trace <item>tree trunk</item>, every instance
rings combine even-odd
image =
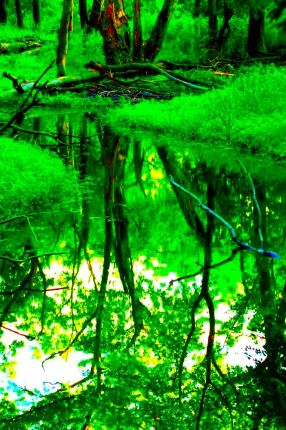
[[[228,38],[231,32],[231,29],[229,23],[233,15],[233,10],[226,0],[225,2],[224,0],[224,20],[221,28],[220,29],[217,39],[217,45],[218,49],[222,49]]]
[[[208,14],[209,34],[209,47],[212,48],[216,47],[217,39],[218,28],[217,11],[217,0],[208,0]]]
[[[33,18],[34,22],[37,28],[39,26],[40,22],[40,0],[33,0],[32,4]]]
[[[195,0],[194,11],[193,16],[195,17],[199,17],[200,13],[200,0]]]
[[[249,22],[248,31],[248,52],[250,56],[258,56],[267,53],[266,42],[265,44],[264,21],[264,11],[262,8],[258,8],[252,7],[250,10]]]
[[[67,53],[68,47],[68,42],[70,26],[72,17],[73,5],[73,0],[63,0],[63,8],[60,26],[58,33],[59,37],[58,41],[57,56],[57,77],[65,76],[66,60]]]
[[[20,0],[15,0],[15,6],[16,10],[17,22],[18,27],[22,28],[23,26],[23,17],[21,5]]]
[[[140,4],[140,0],[134,0],[134,23],[133,44],[133,61],[141,61],[142,59],[142,28],[141,21]]]
[[[146,44],[144,52],[144,59],[152,62],[157,55],[162,45],[169,21],[177,3],[177,0],[165,0],[156,22],[154,26],[151,34],[149,39]]]
[[[90,27],[95,29],[96,30],[100,30],[100,15],[102,0],[94,0],[92,6],[89,18],[89,25]]]
[[[95,23],[103,37],[104,43],[103,47],[107,64],[123,64],[131,61],[130,38],[130,33],[127,18],[125,13],[123,0],[101,0],[100,9],[100,16],[97,15]],[[98,8],[95,8],[95,12],[98,13]]]
[[[0,23],[6,23],[7,19],[6,5],[6,1],[4,0],[0,0]]]
[[[88,18],[87,7],[86,0],[79,0],[79,10],[80,16],[81,28],[84,28],[88,23]]]

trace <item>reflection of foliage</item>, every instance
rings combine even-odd
[[[63,164],[57,159],[46,152],[38,148],[33,148],[24,143],[22,143],[9,139],[1,138],[0,166],[1,168],[0,191],[0,213],[7,218],[9,215],[31,213],[40,207],[42,211],[45,207],[51,207],[52,205],[63,204],[65,200],[69,200],[74,193],[74,189],[76,182],[72,175],[68,173]]]
[[[241,238],[257,245],[258,221],[251,188],[237,161],[216,168],[216,157],[207,160],[190,148],[166,146],[141,148],[138,161],[132,151],[138,151],[138,141],[132,148],[130,136],[125,140],[112,135],[108,129],[103,129],[101,139],[103,166],[96,161],[88,165],[85,148],[81,148],[79,165],[83,194],[80,219],[74,220],[49,236],[46,230],[37,232],[38,243],[45,243],[45,250],[56,243],[55,251],[65,250],[63,257],[43,257],[15,267],[13,263],[7,262],[1,285],[1,311],[5,310],[12,297],[4,294],[26,283],[6,313],[3,325],[24,335],[38,337],[34,357],[47,363],[60,354],[67,362],[74,351],[84,351],[82,380],[67,384],[61,383],[41,400],[32,394],[28,409],[18,392],[16,403],[27,411],[19,412],[14,405],[1,417],[3,426],[14,428],[74,429],[81,430],[88,426],[95,429],[125,429],[154,428],[184,430],[188,428],[251,428],[259,422],[273,430],[283,428],[282,408],[285,395],[283,373],[285,342],[282,329],[285,300],[282,289],[284,272],[282,262],[270,263],[270,259],[245,251],[237,252],[230,260],[231,242],[228,233],[219,222],[187,199],[178,203],[167,180],[169,174],[179,175],[186,188],[194,191],[212,209],[228,218]],[[277,233],[283,214],[281,200],[267,202],[271,195],[277,195],[277,184],[266,184],[251,172],[261,210],[263,237],[267,246],[272,245],[283,254],[282,235]],[[246,346],[241,356],[252,356],[253,370],[233,365],[227,360],[232,348],[242,340]],[[15,360],[20,360],[19,352],[13,357],[8,356],[3,370],[12,372]],[[22,345],[12,344],[9,349],[16,352]],[[31,237],[31,231],[27,229],[24,240]],[[36,252],[31,243],[26,252]],[[198,271],[202,276],[185,276]],[[104,183],[104,199],[98,199],[101,194]],[[177,276],[182,276],[180,281],[173,282]],[[4,355],[8,346],[2,345]],[[278,228],[272,228],[271,219]],[[275,406],[278,396],[282,400]],[[215,265],[225,259],[224,264]]]

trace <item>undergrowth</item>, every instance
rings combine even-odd
[[[27,215],[36,210],[50,209],[57,205],[63,205],[67,202],[72,210],[71,199],[76,206],[75,200],[77,193],[76,179],[74,173],[68,172],[61,160],[51,155],[46,151],[29,144],[2,137],[0,140],[0,167],[1,171],[0,182],[0,213],[1,217],[6,217],[22,214]]]
[[[286,88],[285,72],[283,68],[257,66],[247,70],[242,70],[236,80],[225,88],[211,91],[199,96],[183,95],[167,102],[145,101],[135,105],[127,102],[123,103],[119,109],[113,111],[107,116],[107,121],[118,131],[118,124],[137,129],[151,129],[159,131],[163,134],[175,134],[183,138],[216,144],[233,145],[242,147],[246,146],[254,151],[263,149],[269,152],[286,154],[286,139],[285,135],[286,123],[286,100],[284,96]]]

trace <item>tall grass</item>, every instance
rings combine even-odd
[[[257,66],[246,71],[242,70],[236,80],[223,89],[211,91],[203,95],[197,96],[181,96],[167,102],[144,101],[139,104],[135,105],[125,103],[118,109],[108,116],[108,121],[117,129],[119,124],[139,129],[154,129],[164,134],[175,134],[184,138],[208,142],[212,144],[236,144],[249,146],[258,149],[263,148],[271,152],[276,150],[278,144],[280,150],[286,151],[286,100],[284,96],[286,89],[285,71],[281,68]]]
[[[64,205],[66,201],[74,200],[76,206],[77,192],[77,181],[73,174],[67,170],[61,160],[51,155],[47,151],[34,147],[29,144],[2,137],[0,140],[0,167],[1,171],[0,182],[0,216],[3,217],[13,216],[19,214],[28,214],[36,210],[50,209],[59,204]]]

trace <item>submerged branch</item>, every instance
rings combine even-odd
[[[273,258],[280,258],[280,255],[275,252],[266,250],[262,248],[256,248],[252,246],[242,242],[237,238],[234,228],[222,217],[214,211],[207,206],[203,204],[197,196],[183,187],[181,185],[174,181],[174,177],[170,176],[170,183],[174,186],[193,198],[199,205],[202,209],[216,218],[224,225],[226,226],[230,233],[234,242],[236,242],[240,248],[248,250],[253,251],[261,255]]]

